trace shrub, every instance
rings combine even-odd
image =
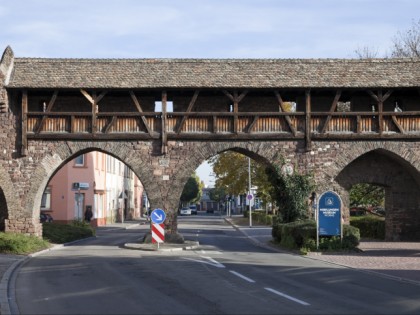
[[[95,230],[87,223],[80,221],[76,221],[70,224],[65,224],[43,223],[43,238],[53,243],[57,244],[61,244],[93,236],[95,235]]]
[[[289,249],[298,249],[303,253],[316,250],[316,221],[307,219],[309,220],[304,220],[287,223],[277,223],[273,225],[272,234],[273,238],[281,245]],[[319,249],[325,251],[347,249],[351,250],[356,248],[359,244],[360,236],[359,229],[349,225],[343,225],[343,240],[338,236],[327,236],[319,238]]]
[[[5,233],[1,232],[0,235],[0,253],[16,254],[20,255],[25,254],[29,254],[45,249],[51,246],[47,241],[42,239],[35,236],[29,236],[24,234],[16,233]]]
[[[381,239],[381,240],[385,239],[385,223],[384,218],[373,216],[363,216],[359,217],[350,217],[350,226],[357,227],[360,231],[360,235],[361,237],[377,239]]]

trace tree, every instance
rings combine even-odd
[[[224,201],[227,194],[226,193],[224,189],[225,188],[215,187],[214,188],[210,190],[209,195],[210,199],[219,203]]]
[[[383,206],[385,199],[385,191],[383,187],[376,185],[364,183],[360,183],[352,186],[350,190],[350,207],[363,206]]]
[[[402,58],[407,57],[420,58],[420,18],[417,22],[413,20],[411,28],[403,32],[399,31],[392,39],[393,45],[391,48],[391,52],[390,56],[393,58]],[[366,47],[359,48],[354,51],[357,58],[364,59],[370,59],[378,57],[378,50],[365,46]]]
[[[242,154],[236,152],[228,151],[220,154],[214,157],[210,160],[210,164],[212,164],[214,173],[216,178],[215,187],[224,189],[225,193],[229,195],[239,195],[248,192],[248,161],[246,157]]]
[[[246,194],[249,190],[249,176],[248,157],[240,153],[230,151],[221,153],[217,156],[213,157],[210,161],[213,167],[213,171],[216,177],[215,187],[223,191],[225,195],[235,195]],[[271,188],[271,184],[268,179],[266,172],[266,165],[251,160],[251,180],[252,186],[257,186],[257,197],[261,199],[265,205],[272,201],[270,193]]]
[[[420,58],[420,19],[416,22],[413,20],[411,28],[404,32],[399,32],[393,39],[393,49],[390,55],[395,58],[400,57],[411,57]]]
[[[377,58],[378,56],[378,50],[371,50],[373,49],[366,46],[362,47],[364,48],[359,48],[354,51],[356,55],[359,59],[370,59]]]
[[[308,199],[315,186],[313,179],[311,175],[307,175],[295,173],[288,175],[283,174],[277,169],[268,168],[267,173],[272,186],[271,194],[273,199],[278,207],[279,211],[277,218],[278,221],[287,223],[302,219],[306,219],[309,217],[308,208]]]
[[[185,203],[196,202],[200,200],[202,193],[202,185],[203,185],[200,181],[198,176],[194,173],[188,180],[184,187],[183,191],[181,195],[180,199],[183,204]]]

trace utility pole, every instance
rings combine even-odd
[[[248,172],[249,192],[248,196],[249,208],[249,227],[252,227],[252,217],[251,202],[252,200],[251,195],[252,197],[251,188],[251,161],[249,157],[248,158]]]

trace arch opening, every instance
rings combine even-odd
[[[389,241],[395,241],[420,240],[420,211],[419,213],[420,199],[418,192],[420,189],[419,172],[405,160],[396,154],[392,152],[382,149],[378,149],[366,153],[360,156],[346,166],[337,176],[336,181],[349,193],[352,187],[362,184],[369,185],[366,187],[382,187],[384,199],[382,205],[385,215],[385,239]],[[381,207],[381,205],[373,205],[377,207]]]
[[[39,205],[34,207],[35,215],[40,217],[41,222],[50,221],[66,224],[76,220],[89,221],[91,225],[98,226],[130,220],[136,220],[145,215],[145,208],[148,204],[148,199],[143,185],[140,179],[131,167],[113,154],[105,151],[92,148],[88,148],[79,151],[66,158],[62,163],[53,169],[45,185],[42,185],[40,196],[37,201]]]

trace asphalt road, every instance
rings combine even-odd
[[[285,253],[274,252],[254,245],[242,234],[219,217],[201,216],[179,217],[179,229],[186,239],[200,241],[200,247],[194,250],[171,252],[156,252],[125,249],[121,246],[127,242],[135,242],[145,232],[146,226],[127,230],[116,229],[100,230],[97,238],[42,254],[28,260],[17,270],[13,288],[15,296],[11,304],[12,313],[31,314],[420,314],[420,286],[360,272],[355,270]]]

